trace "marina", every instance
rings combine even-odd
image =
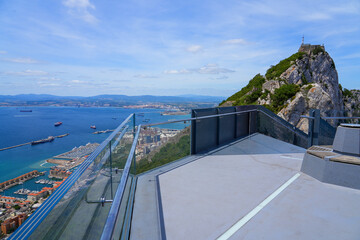
[[[28,173],[22,175],[16,178],[12,179],[9,180],[2,183],[0,183],[0,192],[1,192],[16,185],[23,184],[24,182],[36,177],[40,176],[45,174],[45,172],[40,172],[36,170],[35,170]]]
[[[55,183],[55,181],[45,179],[41,179],[34,182],[37,184],[50,184],[51,185]]]
[[[37,193],[40,191],[32,191],[28,189],[22,188],[14,192],[15,194],[26,195],[30,194],[31,193]]]

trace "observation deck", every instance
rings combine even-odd
[[[261,106],[240,106],[223,108],[193,109],[191,118],[167,122],[142,125],[136,125],[134,113],[125,119],[119,126],[16,231],[10,239],[151,239],[338,239],[357,239],[360,234],[360,189],[325,183],[302,172],[301,168],[307,148],[320,145],[331,145],[334,139],[336,129],[320,117],[319,111],[311,111],[309,115],[309,132],[305,133]],[[174,123],[183,123],[183,129],[175,131],[169,130]]]
[[[306,149],[260,134],[256,133],[248,137],[214,150],[208,153],[189,157],[180,160],[167,166],[162,167],[138,177],[130,239],[266,239],[357,239],[360,233],[359,227],[360,217],[360,191],[344,187],[323,183],[299,171]]]

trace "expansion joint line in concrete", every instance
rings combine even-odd
[[[225,232],[220,236],[216,239],[219,240],[226,240],[228,239],[234,234],[243,226],[249,221],[258,213],[269,203],[285,189],[300,176],[300,173],[296,173],[296,174],[281,186],[274,192],[270,195],[263,201],[251,211],[237,222]]]

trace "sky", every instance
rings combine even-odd
[[[360,89],[360,1],[345,1],[322,0],[317,1],[237,0],[216,1],[212,0],[132,0],[0,0],[0,95],[32,94],[51,94],[65,96],[92,96],[102,94],[148,95],[172,95],[195,94],[228,97],[246,85],[250,79],[258,73],[264,74],[269,67],[297,52],[304,34],[305,43],[324,44],[326,50],[334,60],[342,86],[349,89]]]

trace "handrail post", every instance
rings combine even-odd
[[[133,136],[135,139],[136,124],[136,114],[134,114],[133,117]],[[134,166],[133,167],[134,174],[136,174],[136,154],[134,154],[133,161]]]
[[[110,154],[109,152],[110,156],[109,154],[110,166],[110,181],[111,195],[111,199],[113,199],[113,184],[112,169],[112,152],[111,141],[109,141],[109,145],[110,151],[109,150]]]
[[[320,122],[320,110],[318,109],[311,109],[309,112],[309,116],[313,118],[309,118],[308,137],[308,147],[310,147],[313,145],[318,145],[319,143]]]
[[[191,152],[190,153],[191,155],[196,154],[196,122],[197,120],[195,119],[193,120],[191,120],[191,144],[190,148]],[[197,114],[195,110],[192,110],[192,114],[191,116],[192,118],[196,118],[197,116]]]

